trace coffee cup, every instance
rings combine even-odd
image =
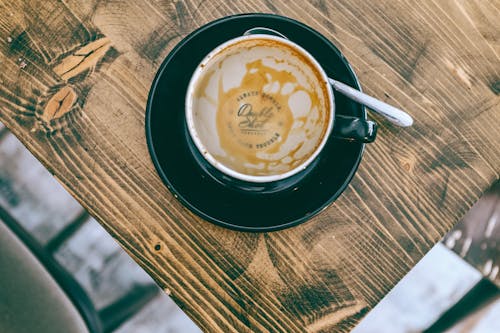
[[[218,46],[205,56],[192,75],[186,94],[185,111],[188,137],[195,158],[211,176],[225,184],[259,190],[267,188],[269,184],[275,184],[292,179],[297,180],[313,167],[327,141],[332,137],[361,142],[372,142],[376,135],[376,124],[363,118],[349,117],[336,114],[334,94],[327,75],[315,58],[299,45],[287,39],[265,34],[239,36]]]

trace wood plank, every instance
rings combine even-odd
[[[205,331],[348,331],[454,224],[500,174],[500,118],[499,1],[381,1],[376,5],[363,1],[236,1],[88,2],[71,1],[19,2],[0,1],[0,31],[0,118],[65,186]],[[161,60],[183,36],[206,22],[231,14],[256,11],[273,12],[301,20],[324,34],[347,55],[367,92],[409,111],[415,119],[414,127],[402,130],[382,121],[377,142],[369,146],[358,173],[342,197],[312,221],[293,229],[267,234],[245,234],[222,229],[198,219],[179,204],[160,181],[149,158],[144,135],[144,114],[148,89]],[[62,101],[60,110],[51,107],[53,101]],[[102,50],[89,57],[85,50]]]

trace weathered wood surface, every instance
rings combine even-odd
[[[375,5],[365,1],[204,1],[0,1],[0,121],[4,122],[64,185],[205,331],[348,331],[468,210],[480,195],[500,176],[500,20],[500,1],[488,1],[380,1]],[[272,12],[298,19],[314,27],[340,47],[357,71],[365,91],[409,111],[416,121],[411,129],[399,129],[382,121],[378,141],[368,147],[357,175],[341,198],[310,222],[296,228],[268,234],[239,233],[216,227],[194,216],[173,198],[157,176],[147,151],[144,132],[144,114],[149,86],[161,61],[180,39],[198,26],[228,14],[257,11]]]

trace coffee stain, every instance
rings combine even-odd
[[[295,75],[287,70],[281,70],[265,65],[261,59],[249,62],[245,66],[245,73],[239,85],[224,92],[222,74],[218,79],[217,99],[208,95],[207,90],[213,82],[213,77],[227,58],[218,63],[217,70],[213,64],[206,74],[202,76],[195,92],[195,98],[203,98],[216,107],[216,128],[221,148],[227,154],[223,156],[213,154],[219,162],[238,172],[254,176],[278,174],[289,171],[304,162],[316,151],[327,128],[324,103],[328,103],[327,91],[321,90],[322,96],[318,96],[318,83],[313,83],[309,89],[299,84]],[[291,96],[300,92],[304,98],[310,102],[309,106],[297,112],[297,107],[293,111],[289,106]],[[307,64],[310,60],[297,52],[296,57]],[[303,147],[306,140],[317,140],[312,146]],[[321,75],[313,69],[314,74],[318,79]],[[289,143],[289,139],[291,131],[295,135]],[[308,121],[313,130],[306,129]],[[273,59],[277,64],[284,60]],[[313,112],[317,112],[317,117],[311,116]],[[321,130],[319,137],[316,130]],[[310,82],[310,77],[306,75]]]
[[[199,79],[198,86],[195,92],[195,98],[204,98],[208,100],[212,105],[217,105],[217,101],[210,96],[210,95],[206,93],[209,85],[210,81],[215,73],[215,70],[209,70],[209,71]],[[201,68],[205,67],[202,63]],[[193,113],[197,114],[197,110]]]
[[[217,118],[217,131],[219,135],[221,146],[228,156],[218,156],[221,162],[235,170],[246,174],[257,175],[268,175],[274,171],[281,173],[290,170],[307,159],[315,149],[311,149],[308,154],[298,159],[294,156],[302,147],[304,142],[297,141],[282,159],[276,160],[263,158],[263,154],[277,154],[288,141],[290,132],[295,124],[307,122],[307,116],[295,117],[289,106],[290,96],[299,91],[304,92],[312,103],[306,115],[313,109],[319,107],[320,103],[315,93],[298,84],[296,77],[292,73],[285,71],[279,71],[263,64],[262,59],[246,64],[246,72],[240,85],[225,92],[222,86],[222,78],[219,79]],[[279,93],[287,83],[293,84],[293,88],[286,94]]]
[[[262,64],[261,59],[246,65],[246,73],[242,80],[241,85],[224,92],[222,85],[222,78],[219,79],[217,118],[217,130],[219,134],[222,148],[228,153],[228,157],[220,157],[225,163],[229,164],[234,168],[246,163],[250,163],[256,165],[262,163],[266,164],[270,162],[257,157],[257,151],[263,151],[269,153],[277,152],[281,146],[287,139],[294,122],[293,114],[288,107],[288,95],[276,94],[265,92],[263,87],[277,81],[281,86],[289,82],[297,84],[296,79],[291,73],[278,71]],[[304,88],[296,86],[291,92]]]

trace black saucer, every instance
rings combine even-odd
[[[222,185],[206,174],[194,159],[186,139],[187,130],[184,118],[184,103],[186,90],[191,76],[203,57],[217,46],[230,39],[240,36],[247,30],[254,27],[267,27],[279,31],[309,51],[321,64],[329,76],[358,88],[359,84],[355,75],[348,63],[337,48],[316,31],[294,20],[276,15],[262,14],[245,14],[222,18],[198,29],[181,41],[164,60],[153,82],[148,101],[146,115],[146,131],[148,146],[155,166],[159,174],[170,190],[185,206],[204,219],[222,226],[243,231],[270,231],[285,228],[304,222],[319,212],[338,197],[347,186],[359,165],[364,149],[364,144],[330,138],[319,157],[315,168],[294,187],[281,191],[263,194],[243,191]],[[337,114],[350,115],[366,118],[366,112],[362,106],[351,101],[339,94],[335,93],[336,109]]]

